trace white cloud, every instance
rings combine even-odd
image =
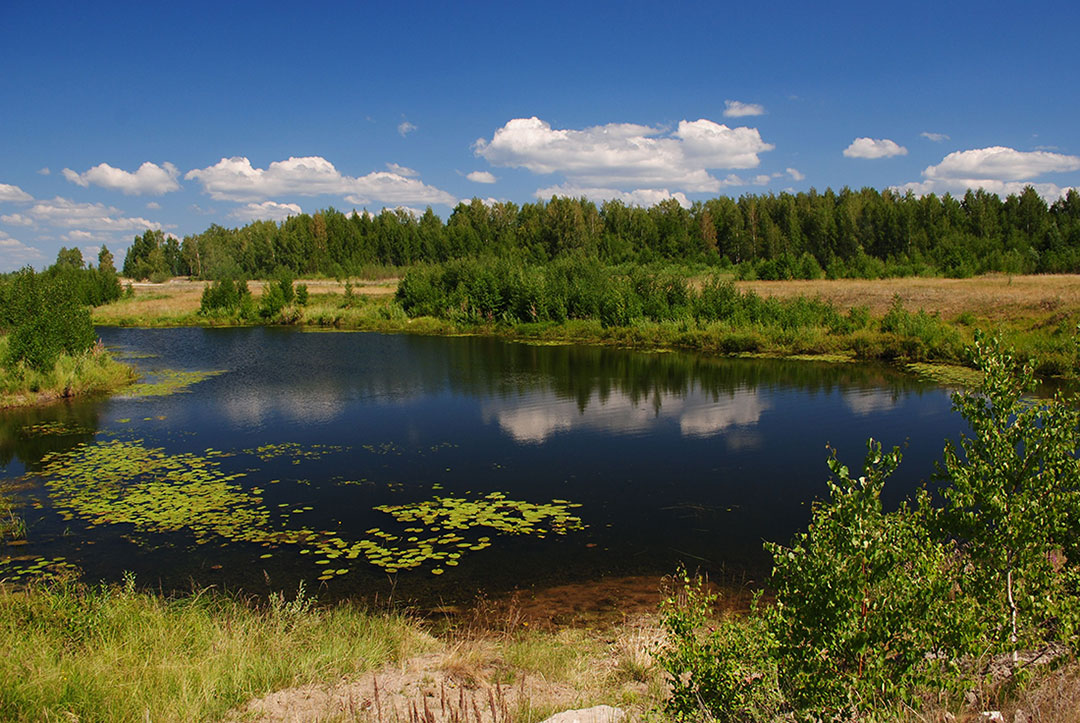
[[[950,140],[950,136],[942,133],[928,132],[921,132],[920,136],[934,142],[942,142],[948,140]]]
[[[34,221],[30,217],[18,213],[14,214],[9,214],[0,216],[0,221],[10,225],[23,226],[30,226],[34,225]]]
[[[16,270],[29,264],[44,262],[47,257],[39,250],[11,237],[4,232],[0,230],[0,272],[7,272]]]
[[[466,174],[466,179],[475,183],[492,184],[497,181],[496,177],[491,173],[486,171],[474,171]]]
[[[919,195],[948,192],[961,195],[969,189],[982,189],[1002,197],[1021,193],[1028,186],[1032,186],[1038,194],[1049,202],[1055,201],[1070,190],[1069,186],[1060,186],[1051,182],[1032,182],[1028,179],[1047,173],[1080,170],[1080,157],[1042,151],[1025,152],[1006,147],[997,146],[949,153],[939,164],[928,166],[922,173],[925,180],[894,187],[901,192],[911,191]]]
[[[1050,172],[1074,171],[1080,169],[1080,157],[1042,151],[1024,152],[1001,146],[953,152],[947,155],[939,165],[927,167],[922,174],[925,178],[933,180],[958,179],[991,179],[1003,181],[1023,180]]]
[[[27,193],[17,186],[13,185],[0,183],[0,202],[27,202],[33,200],[33,196]]]
[[[246,157],[222,158],[216,165],[190,171],[185,175],[185,179],[199,181],[213,200],[228,200],[242,202],[258,202],[286,195],[314,196],[323,194],[340,195],[351,203],[362,205],[378,200],[391,204],[412,203],[453,205],[457,200],[451,194],[423,183],[418,179],[391,172],[374,172],[362,177],[343,176],[329,161],[321,157],[312,156],[273,162],[265,169],[254,168]]]
[[[40,175],[47,176],[51,174],[51,171],[49,167],[43,167],[36,172]]]
[[[106,242],[112,239],[107,234],[91,232],[79,230],[74,230],[61,235],[61,240],[68,242],[78,243],[97,242]]]
[[[796,181],[801,181],[805,179],[805,175],[796,169],[788,167],[785,171]]]
[[[618,200],[629,206],[638,206],[649,207],[673,197],[683,208],[689,208],[691,203],[685,194],[681,192],[672,193],[667,189],[636,189],[629,191],[607,188],[590,188],[563,184],[539,189],[535,193],[536,198],[549,199],[554,196],[577,198],[584,197],[596,203],[601,203],[608,200]]]
[[[968,190],[982,189],[1003,198],[1012,195],[1019,195],[1030,185],[1046,202],[1051,203],[1062,197],[1074,187],[1066,186],[1059,186],[1053,183],[1039,183],[1027,181],[1017,181],[1005,182],[992,179],[949,179],[945,180],[931,180],[920,182],[911,182],[890,188],[903,194],[910,191],[919,196],[931,193],[942,194],[948,192],[954,195],[962,195]]]
[[[765,110],[762,105],[753,103],[745,103],[738,101],[730,100],[726,100],[725,103],[724,117],[735,117],[758,116],[765,114]]]
[[[142,232],[148,228],[161,229],[162,224],[139,217],[125,217],[120,209],[98,203],[78,203],[58,196],[51,200],[38,201],[28,209],[25,216],[19,216],[20,221],[28,220],[31,225],[43,224],[55,227],[92,231],[120,232],[133,231]],[[0,220],[11,223],[10,217],[4,216]]]
[[[410,133],[417,130],[417,126],[409,121],[404,121],[397,126],[398,133],[403,137],[407,136]]]
[[[232,211],[228,216],[245,221],[264,220],[282,221],[289,217],[301,214],[302,210],[299,205],[291,203],[280,203],[272,201],[267,201],[260,203],[249,203]]]
[[[891,157],[899,155],[906,155],[908,151],[905,147],[901,146],[889,139],[874,139],[867,137],[861,137],[855,139],[843,152],[843,156],[851,158],[874,159]]]
[[[181,189],[178,182],[179,170],[173,163],[166,162],[160,166],[149,161],[144,163],[133,173],[102,163],[80,174],[68,168],[63,168],[62,173],[67,180],[83,187],[87,187],[92,184],[111,190],[118,190],[127,195],[160,195]]]
[[[157,210],[161,208],[160,204],[156,202],[151,201],[146,204],[146,208],[152,210]]]
[[[386,165],[389,171],[392,173],[406,177],[419,177],[419,172],[413,169],[394,163],[387,163]]]
[[[775,148],[762,140],[758,130],[746,127],[733,128],[704,119],[680,122],[674,133],[647,126],[626,123],[589,127],[581,130],[555,129],[537,117],[513,119],[497,130],[491,140],[477,139],[475,153],[497,166],[523,167],[537,174],[563,173],[571,185],[586,188],[649,189],[674,188],[684,191],[717,192],[724,184],[706,170],[721,168],[754,168],[760,164],[758,154]]]

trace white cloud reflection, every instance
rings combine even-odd
[[[594,392],[583,406],[576,400],[546,396],[523,399],[492,398],[481,405],[484,422],[495,422],[517,442],[539,444],[560,432],[572,430],[593,430],[611,433],[632,434],[642,433],[658,425],[677,425],[684,437],[700,437],[715,436],[729,429],[740,430],[757,424],[763,412],[769,409],[769,403],[754,390],[739,390],[733,396],[717,399],[694,393],[685,396],[661,395],[658,404],[655,396],[635,400],[619,391],[603,396]],[[746,446],[754,441],[745,435],[739,435],[739,445]]]

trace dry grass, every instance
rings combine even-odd
[[[883,315],[892,304],[895,296],[900,296],[906,309],[939,312],[944,319],[953,319],[965,311],[991,321],[1008,321],[1057,313],[1068,313],[1080,310],[1080,275],[1043,275],[1013,276],[991,274],[968,279],[922,278],[907,278],[876,280],[846,280],[741,281],[736,284],[741,290],[752,290],[763,296],[786,298],[798,296],[819,297],[829,301],[844,312],[854,306],[867,306],[874,315]]]
[[[171,321],[175,323],[189,323],[200,308],[201,296],[207,282],[178,277],[161,284],[142,282],[131,283],[134,295],[94,309],[93,318],[95,323],[107,325],[120,325],[150,321]],[[398,278],[353,281],[353,293],[362,296],[385,296],[393,294],[396,290]],[[296,281],[307,285],[310,294],[344,294],[344,284],[333,280],[318,279]],[[249,281],[248,286],[255,298],[261,297],[264,281]]]

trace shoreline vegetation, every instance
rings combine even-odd
[[[79,251],[62,249],[56,264],[40,274],[29,268],[0,277],[0,408],[37,405],[77,396],[112,392],[135,381],[136,375],[133,369],[114,360],[95,337],[89,307],[113,301],[121,297],[121,285],[112,264],[112,255],[103,246],[98,267],[85,268]]]
[[[130,295],[92,310],[95,325],[140,327],[283,325],[315,330],[344,330],[455,336],[489,336],[533,344],[600,344],[650,351],[684,350],[709,354],[787,357],[838,361],[883,360],[948,384],[962,377],[951,370],[972,365],[965,352],[978,328],[998,335],[1020,355],[1034,358],[1037,376],[1076,379],[1078,356],[1072,339],[1080,319],[1080,275],[987,275],[965,279],[940,278],[738,281],[729,276],[704,275],[685,268],[667,268],[638,281],[646,289],[608,289],[615,300],[593,299],[591,312],[530,322],[506,311],[516,304],[532,312],[543,298],[533,286],[533,298],[522,299],[520,275],[547,273],[552,268],[506,265],[518,279],[492,281],[494,263],[460,263],[453,288],[432,288],[432,276],[444,283],[448,267],[415,267],[396,277],[362,280],[307,279],[294,285],[307,291],[306,304],[275,302],[271,310],[261,306],[265,293],[293,281],[246,282],[247,303],[238,298],[215,309],[202,308],[204,290],[222,284],[178,279],[156,284],[134,284]],[[636,268],[595,268],[590,278],[632,278]],[[487,309],[473,302],[478,294],[468,283],[490,287]],[[711,293],[712,309],[701,310],[701,299]],[[605,319],[604,302],[615,308]]]

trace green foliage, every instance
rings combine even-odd
[[[760,297],[752,292],[740,293],[730,281],[709,278],[696,289],[682,272],[667,270],[654,271],[638,266],[609,268],[583,258],[565,258],[541,265],[499,261],[466,260],[450,262],[442,266],[415,268],[406,273],[399,285],[396,298],[409,316],[428,316],[466,322],[563,322],[569,319],[598,320],[605,327],[625,327],[640,322],[725,322],[735,327],[758,326],[790,330],[810,328],[846,329],[851,326],[829,303],[815,299],[800,298],[785,300]]]
[[[954,394],[954,407],[971,427],[971,436],[963,436],[959,450],[951,441],[945,444],[943,474],[948,483],[943,492],[945,504],[938,517],[942,530],[956,538],[972,569],[958,584],[976,600],[989,641],[1000,651],[1028,647],[1050,640],[1072,641],[1080,628],[1080,599],[1076,585],[1080,578],[1080,467],[1075,456],[1080,446],[1080,410],[1075,399],[1068,401],[1058,397],[1048,404],[1037,404],[1023,397],[1035,387],[1031,362],[1020,362],[994,339],[988,341],[977,335],[973,351],[974,361],[985,377],[977,393]]]
[[[1076,647],[1080,618],[1080,411],[1075,400],[1036,404],[1022,396],[1032,388],[1031,364],[1019,364],[996,340],[978,338],[971,354],[982,375],[977,392],[954,394],[954,406],[972,429],[959,448],[947,441],[940,504],[925,491],[893,511],[884,511],[881,500],[885,481],[901,461],[898,448],[887,453],[871,438],[862,476],[854,478],[832,453],[828,500],[814,505],[810,526],[787,546],[766,544],[773,558],[774,605],[755,605],[748,616],[725,620],[703,635],[711,602],[698,583],[686,581],[685,605],[667,604],[663,617],[670,639],[658,658],[671,678],[670,711],[680,718],[756,719],[766,702],[769,716],[779,710],[812,719],[866,719],[900,701],[914,707],[928,694],[955,698],[981,681],[986,659],[1012,651],[1017,680],[1024,678],[1015,652],[1062,643]],[[910,322],[897,312],[890,324]]]
[[[239,280],[235,281],[229,278],[225,278],[206,285],[202,293],[199,313],[205,316],[225,313],[238,316],[242,318],[249,318],[253,315],[254,303],[245,280]]]
[[[769,720],[782,711],[784,703],[778,680],[774,638],[755,600],[754,613],[745,618],[728,617],[712,623],[717,596],[709,592],[702,578],[690,578],[684,570],[679,573],[682,589],[662,604],[662,623],[670,642],[656,652],[656,661],[669,675],[671,694],[665,703],[665,710],[677,721],[700,721],[706,713],[710,719],[735,723],[750,720]]]
[[[135,238],[124,263],[124,274],[138,278],[191,274],[203,279],[219,279],[223,276],[274,279],[280,267],[295,274],[340,277],[362,275],[366,269],[483,258],[518,259],[538,263],[568,258],[586,258],[606,264],[664,261],[732,266],[741,279],[877,278],[933,274],[961,277],[991,271],[1016,273],[1080,271],[1080,193],[1071,191],[1049,207],[1031,188],[1003,199],[983,191],[970,192],[962,198],[847,189],[714,198],[685,209],[670,198],[647,209],[609,200],[600,207],[587,199],[558,197],[526,204],[473,200],[457,204],[445,223],[429,208],[419,217],[405,210],[345,214],[332,208],[291,217],[279,223],[262,220],[234,230],[215,225],[180,242],[155,229]]]
[[[78,355],[90,350],[96,340],[88,309],[81,303],[73,286],[65,276],[38,275],[29,267],[14,275],[6,292],[6,301],[1,322],[11,333],[4,365],[12,367],[21,362],[38,371],[52,368],[61,354]]]
[[[789,547],[766,544],[773,557],[772,583],[776,590],[777,605],[769,611],[769,626],[777,641],[776,656],[789,702],[797,710],[831,715],[852,714],[886,700],[909,698],[916,689],[936,689],[958,677],[958,658],[969,651],[973,639],[967,604],[953,595],[954,563],[949,545],[931,535],[920,510],[925,510],[925,494],[917,510],[905,504],[894,512],[884,512],[880,498],[887,478],[901,461],[899,449],[883,452],[880,444],[870,439],[862,476],[854,479],[834,454],[830,457],[829,502],[815,505],[809,531],[799,534]]]

